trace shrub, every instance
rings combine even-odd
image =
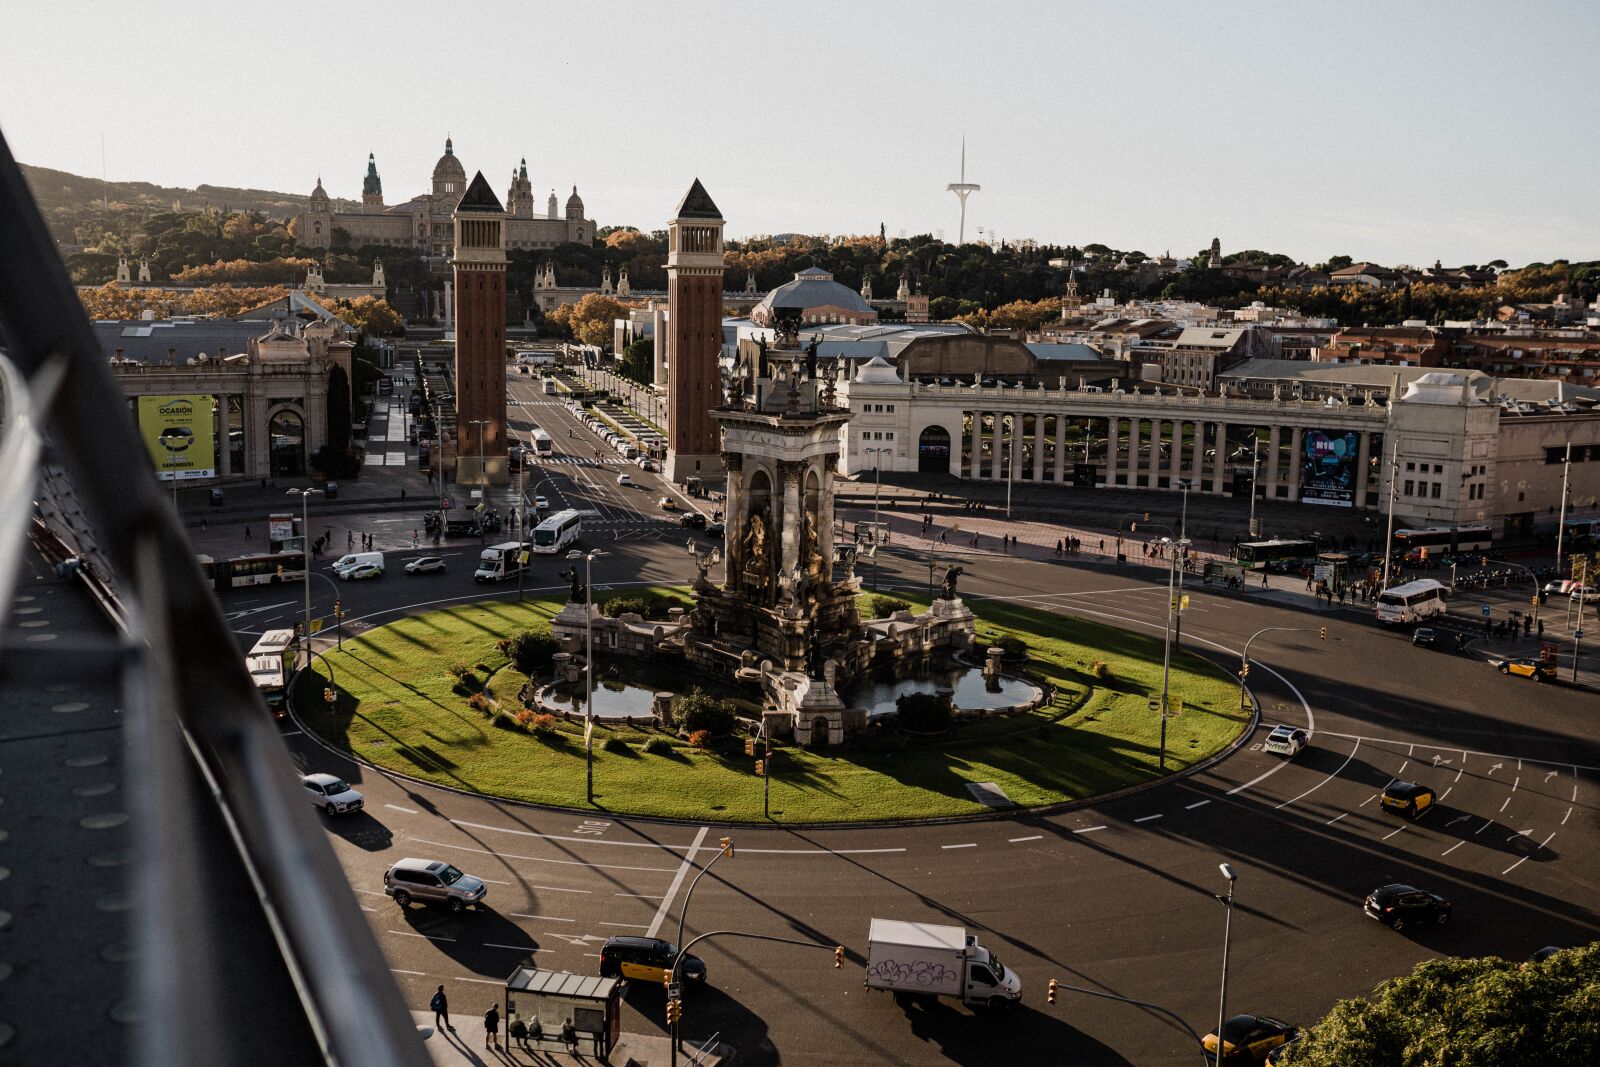
[[[496,641],[495,646],[502,656],[508,659],[511,659],[511,640],[508,638],[501,638]]]
[[[665,754],[671,752],[672,744],[664,737],[657,735],[647,739],[642,746],[642,751],[647,754]]]
[[[704,750],[709,748],[711,744],[712,738],[710,731],[704,729],[696,730],[690,732],[688,740],[694,747]]]
[[[693,606],[678,598],[651,592],[645,593],[614,596],[607,599],[601,604],[601,610],[604,615],[615,618],[625,614],[634,613],[646,618],[660,618],[665,617],[669,609],[675,607],[682,607],[686,609]]]
[[[1090,672],[1093,677],[1103,680],[1110,680],[1113,676],[1111,669],[1107,662],[1095,660],[1091,665]]]
[[[515,717],[509,712],[505,710],[499,710],[494,713],[492,719],[492,725],[500,729],[513,730],[518,729],[518,724]]]
[[[711,697],[698,687],[673,702],[671,714],[676,727],[691,733],[705,732],[709,735],[721,736],[731,732],[736,724],[736,710],[731,702]]]
[[[910,611],[910,603],[900,598],[884,595],[873,595],[868,598],[867,603],[869,617],[873,619],[882,619],[887,618],[899,611]]]
[[[626,753],[630,751],[628,744],[620,737],[614,735],[606,737],[600,746],[603,752],[618,753]]]
[[[480,692],[474,694],[469,698],[468,703],[469,707],[485,715],[489,715],[493,709],[490,701],[486,695]]]
[[[557,718],[551,713],[536,713],[531,716],[528,726],[534,733],[546,734],[556,731]]]
[[[927,733],[942,731],[948,728],[952,712],[948,696],[936,693],[924,693],[915,692],[902,695],[896,701],[897,719],[900,726],[909,730]]]
[[[530,729],[537,714],[531,710],[526,708],[517,712],[515,716],[518,725],[525,729]]]
[[[482,689],[482,683],[474,672],[467,670],[459,676],[459,685],[468,692],[476,691]]]
[[[464,661],[457,660],[451,663],[447,671],[454,677],[459,679],[470,670],[469,665]]]
[[[561,650],[558,640],[547,631],[524,630],[513,634],[509,641],[509,657],[518,671],[530,676],[551,669],[554,654]]]
[[[1014,635],[1008,635],[996,640],[995,647],[1001,648],[1006,659],[1025,659],[1028,654],[1028,644],[1022,639]]]

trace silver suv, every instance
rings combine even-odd
[[[413,901],[444,904],[453,912],[460,912],[469,906],[482,907],[488,888],[482,880],[464,873],[453,866],[442,861],[407,858],[396,863],[384,873],[384,890],[403,910]]]

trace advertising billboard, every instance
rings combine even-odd
[[[1304,503],[1353,508],[1359,438],[1357,432],[1309,429],[1304,431],[1301,457],[1300,501]]]
[[[182,395],[178,396],[144,396],[138,398],[138,418],[140,432],[160,479],[164,481],[210,478],[216,476],[213,424],[214,398],[210,395]]]

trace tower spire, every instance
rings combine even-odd
[[[965,179],[965,138],[963,133],[961,144],[960,171],[960,181],[947,185],[947,190],[956,194],[960,202],[960,220],[958,232],[958,245],[964,243],[965,212],[967,197],[972,193],[980,190],[981,186],[975,183],[968,183]]]

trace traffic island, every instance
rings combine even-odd
[[[1015,810],[1078,801],[1179,773],[1228,748],[1250,720],[1238,707],[1236,680],[1206,659],[1175,649],[1172,659],[1165,767],[1159,749],[1162,640],[1020,605],[984,600],[974,605],[978,646],[1010,649],[1011,670],[1049,694],[1035,706],[1007,714],[952,719],[944,729],[926,732],[902,729],[888,717],[876,718],[857,739],[838,747],[748,744],[742,732],[695,731],[692,739],[667,726],[596,722],[592,740],[594,803],[587,803],[584,723],[524,707],[517,693],[542,688],[548,674],[531,682],[512,665],[504,640],[517,632],[547,633],[565,598],[487,601],[411,616],[347,639],[299,683],[295,705],[303,725],[333,747],[380,768],[446,787],[536,805],[636,816],[757,823],[769,820],[784,824],[840,824],[973,816],[994,810],[968,787],[981,784],[1007,797]],[[718,700],[736,696],[683,669],[597,655],[596,686],[637,684],[651,693],[687,693],[699,684]],[[742,719],[759,717],[759,707],[735,698],[730,712]],[[334,708],[324,703],[327,658],[336,680]],[[682,589],[659,588],[643,595],[681,598]]]

